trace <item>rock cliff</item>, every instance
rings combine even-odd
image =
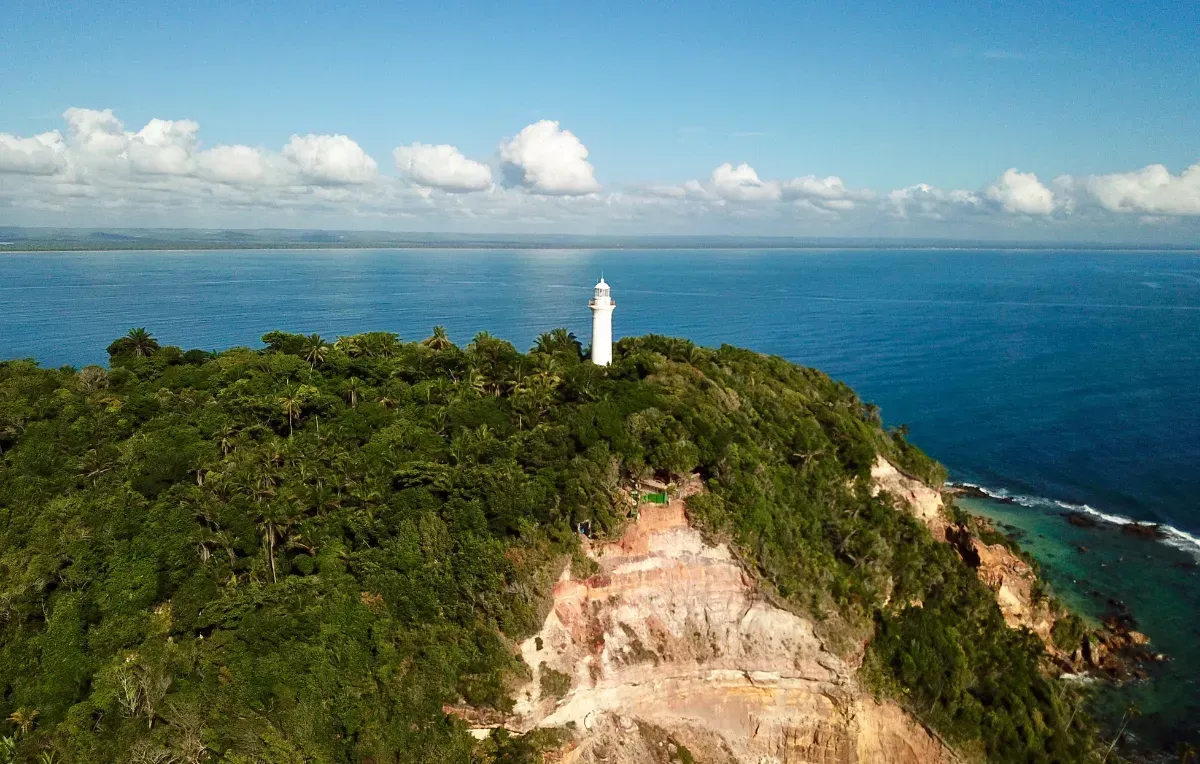
[[[1053,650],[1050,635],[1054,620],[1048,605],[1032,596],[1037,578],[1034,571],[1023,559],[1002,544],[987,545],[965,527],[953,524],[946,515],[941,492],[916,479],[903,474],[890,462],[881,456],[877,458],[871,472],[874,493],[889,493],[928,527],[935,538],[952,544],[967,563],[976,569],[979,578],[995,591],[998,604],[1007,624],[1012,628],[1027,627],[1040,637],[1049,649]]]
[[[766,600],[726,545],[708,543],[687,521],[682,498],[663,506],[643,506],[640,515],[617,542],[590,544],[586,551],[599,570],[585,579],[575,578],[567,568],[553,589],[553,606],[539,633],[519,646],[533,678],[517,695],[513,716],[497,722],[517,732],[550,726],[574,731],[562,762],[615,762],[684,761],[682,750],[698,762],[850,764],[856,762],[934,763],[957,760],[951,751],[894,705],[877,703],[858,688],[853,669],[824,646],[809,621]]]
[[[1124,612],[1104,621],[1103,628],[1093,629],[1086,633],[1080,646],[1069,654],[1057,648],[1051,634],[1057,615],[1048,599],[1034,597],[1037,574],[1022,558],[1002,544],[986,544],[967,527],[952,523],[944,511],[944,503],[940,492],[918,480],[902,473],[884,457],[878,457],[871,473],[874,493],[884,492],[892,496],[915,517],[925,524],[936,538],[952,544],[965,562],[975,568],[980,579],[993,590],[1005,621],[1012,628],[1027,627],[1042,640],[1052,661],[1064,673],[1097,672],[1114,679],[1139,678],[1146,676],[1139,664],[1165,660],[1164,656],[1149,649],[1147,636],[1133,630],[1133,618]]]

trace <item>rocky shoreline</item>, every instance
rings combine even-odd
[[[967,522],[951,522],[945,518],[944,507],[951,503],[940,495],[922,495],[909,476],[890,476],[887,466],[877,465],[876,480],[894,492],[900,485],[910,506],[938,538],[943,538],[954,547],[962,559],[977,570],[980,577],[996,591],[998,602],[1010,626],[1028,628],[1041,638],[1053,663],[1064,676],[1094,676],[1117,682],[1145,679],[1149,676],[1148,667],[1169,660],[1168,656],[1151,648],[1149,637],[1137,630],[1137,621],[1124,602],[1109,597],[1107,609],[1096,624],[1085,628],[1077,646],[1069,650],[1060,649],[1054,638],[1055,623],[1071,615],[1041,593],[1036,570],[1019,552],[1003,543],[987,544],[984,539],[1002,535],[987,518],[971,516]],[[1066,511],[1061,514],[1065,521],[1077,527],[1111,527],[1126,535],[1151,540],[1162,538],[1162,532],[1158,525],[1137,523],[1118,525],[1082,512]],[[974,485],[950,483],[942,489],[948,498],[962,497],[982,499],[1004,504],[1019,504],[1014,499],[993,495]],[[1082,545],[1078,550],[1085,554],[1088,548]],[[931,494],[934,488],[922,486]]]

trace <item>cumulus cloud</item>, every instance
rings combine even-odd
[[[913,217],[934,220],[945,220],[964,217],[976,219],[986,215],[1012,215],[1049,216],[1058,209],[1068,212],[1073,209],[1073,204],[1065,195],[1060,199],[1032,173],[1023,173],[1010,168],[981,192],[963,189],[943,189],[926,183],[922,183],[889,191],[883,206],[890,215],[897,218]],[[1070,178],[1060,177],[1054,181],[1055,187],[1066,193],[1070,185]]]
[[[344,135],[294,135],[278,154],[243,145],[220,145],[206,149],[200,148],[198,123],[192,120],[151,119],[140,131],[130,132],[110,109],[100,110],[72,107],[63,114],[69,128],[65,151],[70,169],[83,176],[103,177],[109,180],[136,175],[189,177],[216,183],[331,186],[370,183],[379,177],[377,164],[356,142]]]
[[[830,176],[823,178],[811,175],[782,180],[763,179],[752,166],[745,163],[738,164],[724,163],[713,170],[707,182],[690,181],[678,186],[651,186],[647,192],[662,197],[753,204],[791,203],[796,210],[832,213],[847,212],[856,209],[856,202],[875,198],[870,190],[848,188],[840,177]]]
[[[456,147],[444,144],[432,145],[414,143],[394,149],[393,156],[397,170],[421,186],[457,193],[486,190],[492,186],[492,172],[488,166],[466,158]]]
[[[789,180],[784,183],[784,188],[789,194],[828,199],[843,199],[852,193],[847,190],[843,181],[838,176],[831,176],[821,179],[811,175]]]
[[[736,201],[774,201],[780,199],[782,193],[779,183],[762,181],[755,170],[745,162],[735,167],[730,163],[724,163],[713,170],[710,177],[711,188],[720,198]]]
[[[1091,176],[1086,182],[1086,188],[1106,210],[1117,212],[1148,213],[1152,215],[1200,215],[1200,162],[1185,169],[1179,176],[1172,175],[1166,167],[1160,164],[1150,165],[1138,171]]]
[[[835,176],[820,178],[812,175],[787,180],[781,185],[784,198],[793,198],[820,208],[841,212],[845,212],[855,209],[855,201],[867,201],[876,197],[870,190],[847,188],[841,177]]]
[[[600,187],[594,176],[594,168],[587,160],[589,151],[573,133],[561,129],[557,121],[543,120],[524,127],[515,137],[500,145],[499,150],[507,177],[530,190],[547,195],[583,195],[597,192]]]
[[[1012,167],[1003,173],[987,190],[987,197],[1001,205],[1006,212],[1033,215],[1049,215],[1055,210],[1055,200],[1053,192],[1039,181],[1035,173],[1022,173]]]
[[[968,212],[981,210],[983,203],[982,197],[974,192],[963,190],[944,190],[929,184],[922,183],[888,192],[886,207],[894,217],[906,218],[910,215],[930,219],[939,220],[957,212]]]
[[[197,158],[197,173],[202,178],[220,183],[235,184],[258,184],[266,182],[268,175],[269,158],[263,150],[239,144],[218,146],[200,153]]]
[[[358,144],[345,135],[320,135],[310,134],[306,136],[294,135],[281,152],[284,157],[296,165],[303,177],[315,184],[351,184],[364,183],[374,180],[378,174],[377,164]]]
[[[199,125],[191,120],[174,120],[153,119],[137,132],[129,132],[110,109],[98,110],[71,107],[63,115],[68,124],[69,149],[79,171],[100,170],[158,175],[188,175],[196,169],[195,155]]]
[[[130,163],[135,171],[153,174],[182,175],[189,174],[194,168],[193,154],[197,142],[196,135],[199,129],[198,123],[190,120],[175,121],[152,119],[144,128],[129,139],[126,150]]]
[[[118,157],[125,151],[130,137],[111,109],[100,110],[72,107],[66,110],[63,115],[68,124],[69,134],[72,146],[78,152],[105,157]]]
[[[6,133],[0,133],[0,173],[7,173],[37,175],[52,175],[65,168],[65,144],[62,136],[57,130],[26,138],[22,138]]]
[[[396,173],[390,177],[360,145],[346,135],[295,135],[279,149],[238,144],[206,146],[198,123],[187,119],[152,119],[138,129],[127,128],[111,110],[71,108],[64,113],[65,130],[24,136],[0,132],[0,225],[166,225],[382,227],[489,232],[547,230],[579,232],[779,233],[801,235],[988,235],[989,229],[1017,238],[1023,225],[1037,234],[1091,236],[1105,226],[1133,231],[1149,225],[1183,240],[1200,222],[1200,163],[1174,176],[1159,164],[1129,172],[1090,176],[1061,175],[1043,183],[1036,175],[1011,169],[977,190],[947,189],[924,183],[880,193],[848,186],[839,175],[773,176],[745,163],[723,163],[697,180],[601,190],[584,144],[552,121],[534,123],[500,144],[493,165],[466,158],[455,146],[411,143],[393,150]],[[496,163],[502,168],[505,183],[493,184]]]

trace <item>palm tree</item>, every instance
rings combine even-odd
[[[151,334],[144,328],[133,328],[120,341],[124,348],[136,357],[147,357],[160,348],[159,344]]]
[[[235,548],[236,538],[229,530],[221,530],[214,534],[213,541],[221,546],[224,550],[228,559],[231,575],[236,576],[234,569],[236,562],[236,552]]]
[[[289,430],[289,438],[291,438],[293,433],[293,424],[296,418],[298,418],[302,410],[302,403],[299,397],[289,388],[284,396],[280,396],[278,400],[288,420]]]
[[[348,381],[346,391],[348,397],[352,408],[356,410],[359,393],[361,389],[360,380],[356,377],[352,376]]]
[[[423,340],[422,344],[432,350],[437,351],[445,350],[453,346],[443,325],[438,325],[433,328],[433,332],[431,336]]]
[[[89,365],[80,370],[77,375],[78,380],[82,389],[87,393],[93,393],[105,389],[109,383],[107,371],[101,367],[94,365]]]
[[[264,550],[267,553],[272,582],[277,582],[277,575],[274,551],[276,545],[281,538],[285,538],[288,531],[294,524],[296,519],[291,509],[281,501],[261,503],[257,524],[263,536]]]
[[[310,362],[310,368],[314,368],[319,363],[323,363],[329,350],[329,346],[319,334],[312,334],[305,339],[303,350],[303,357]]]
[[[334,344],[335,349],[345,353],[351,357],[356,357],[362,354],[362,343],[359,335],[339,337]]]
[[[533,352],[547,354],[564,353],[582,359],[582,346],[574,333],[560,327],[539,335],[534,345]]]
[[[399,352],[401,345],[399,336],[391,332],[371,332],[361,335],[364,353],[370,357],[379,358],[392,358]]]
[[[96,449],[91,449],[78,459],[76,466],[82,477],[90,479],[94,488],[98,484],[100,477],[111,469],[114,461],[109,455]]]
[[[39,714],[37,710],[28,711],[23,707],[19,707],[7,718],[22,734],[26,734],[30,732]]]
[[[233,424],[227,423],[220,429],[219,434],[220,438],[219,445],[222,451],[223,455],[227,456],[232,451],[235,444],[235,440],[238,430]]]
[[[340,504],[333,489],[326,485],[315,485],[308,488],[303,498],[308,508],[314,510],[316,515],[320,516],[328,510],[338,507]]]

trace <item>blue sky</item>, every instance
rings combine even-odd
[[[950,4],[788,3],[358,3],[350,7],[304,2],[93,3],[7,3],[0,29],[0,132],[21,140],[56,129],[69,137],[62,113],[69,107],[112,111],[130,134],[154,119],[197,122],[199,147],[238,144],[277,151],[294,135],[346,135],[376,162],[383,177],[396,175],[391,151],[415,143],[452,146],[466,158],[500,168],[496,146],[539,120],[554,120],[583,144],[601,194],[708,179],[717,166],[748,164],[761,180],[837,176],[848,188],[873,190],[877,200],[916,184],[978,192],[987,201],[987,189],[1010,167],[1048,181],[1134,172],[1159,163],[1176,177],[1200,160],[1200,3]],[[1190,183],[1182,184],[1183,204],[1119,203],[1140,216],[1111,223],[1141,236],[1149,218],[1170,217],[1165,238],[1195,233]],[[0,222],[56,223],[52,210],[22,211],[0,207]],[[409,227],[417,221],[380,219],[346,227]],[[762,231],[805,233],[775,221]],[[194,212],[179,215],[180,224],[201,221]],[[687,228],[674,219],[662,229]],[[1071,230],[1089,226],[1077,216]]]

